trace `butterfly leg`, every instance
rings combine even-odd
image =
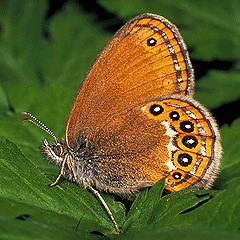
[[[73,180],[74,178],[77,182],[77,176],[72,163],[72,159],[71,156],[68,155],[67,154],[62,163],[60,173],[55,181],[49,185],[50,187],[54,186],[59,182],[60,178],[64,175],[65,171],[65,166],[67,163],[67,165],[69,169],[73,175]],[[120,233],[120,230],[116,222],[112,213],[107,204],[98,191],[95,189],[89,184],[84,184],[86,188],[90,190],[100,201],[103,205],[105,209],[106,210],[108,215],[113,223],[117,231]]]
[[[86,187],[88,189],[98,198],[104,207],[107,212],[107,213],[114,225],[116,229],[119,233],[121,232],[116,222],[112,213],[107,204],[103,198],[98,191],[91,186],[92,185],[87,184]]]
[[[67,161],[67,156],[66,156],[63,161],[61,167],[60,173],[54,182],[48,185],[50,187],[57,185],[57,184],[62,176],[64,175],[64,171],[65,165]]]
[[[76,171],[75,171],[72,159],[73,158],[69,155],[66,156],[67,160],[66,162],[68,167],[68,168],[72,174],[73,175],[73,179],[78,183],[78,179]]]

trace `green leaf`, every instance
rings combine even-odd
[[[77,90],[91,63],[95,58],[97,53],[101,50],[110,37],[110,35],[101,31],[101,25],[93,26],[94,16],[89,14],[86,14],[79,10],[77,6],[66,3],[62,12],[54,17],[49,25],[49,29],[51,34],[50,42],[49,56],[45,65],[45,69],[47,76],[51,79],[58,79],[58,84],[61,83],[67,88]]]
[[[234,121],[231,125],[232,126],[225,125],[221,128],[222,144],[224,152],[223,153],[223,157],[221,163],[221,170],[218,178],[216,184],[217,187],[221,189],[225,189],[232,181],[239,178],[240,168],[240,119]]]
[[[222,169],[224,169],[235,164],[240,162],[240,119],[236,119],[231,125],[232,126],[226,125],[225,125],[221,128],[222,144],[224,150],[222,164],[221,163]]]
[[[218,192],[215,196],[211,197],[208,201],[204,201],[202,205],[184,214],[179,215],[179,217],[170,225],[175,226],[193,226],[212,227],[217,228],[221,231],[225,232],[226,230],[230,231],[234,231],[238,233],[240,238],[239,227],[240,216],[238,212],[240,205],[240,201],[239,197],[238,197],[240,193],[239,178],[232,181],[232,185],[228,185],[228,188],[222,191]]]
[[[143,190],[133,204],[126,218],[123,205],[115,200],[113,196],[106,193],[101,193],[123,231],[121,235],[115,235],[116,231],[105,210],[97,199],[88,191],[68,181],[62,181],[58,186],[51,188],[46,187],[59,175],[59,167],[47,164],[42,158],[39,148],[43,138],[50,138],[47,134],[33,125],[27,123],[21,124],[20,111],[30,111],[49,127],[60,138],[64,136],[65,126],[70,107],[87,70],[100,50],[111,36],[103,27],[106,23],[97,22],[94,15],[81,10],[79,5],[68,2],[48,20],[44,19],[48,9],[48,1],[11,0],[0,3],[0,22],[1,26],[0,45],[0,137],[0,179],[0,234],[1,238],[12,239],[16,238],[29,239],[103,239],[103,236],[96,236],[88,232],[99,231],[114,239],[140,239],[145,237],[151,239],[239,239],[239,216],[240,130],[240,120],[235,120],[230,126],[224,125],[221,129],[222,141],[224,152],[220,172],[214,188],[219,190],[207,190],[187,189],[178,193],[163,194],[164,179],[151,188]],[[198,2],[188,0],[178,1],[169,0],[153,1],[135,0],[131,2],[122,0],[116,1],[101,0],[100,2],[106,9],[127,20],[143,12],[153,12],[164,16],[179,27],[184,38],[191,51],[191,58],[205,61],[216,60],[239,61],[239,38],[238,10],[240,5],[238,1],[202,1],[200,6]],[[239,99],[239,65],[235,64],[229,71],[211,70],[197,82],[195,97],[203,104],[212,109]]]
[[[0,15],[2,26],[2,33],[0,39],[0,52],[2,57],[0,58],[1,74],[9,81],[21,81],[30,85],[38,81],[38,73],[37,69],[40,70],[40,65],[41,63],[39,57],[44,49],[45,42],[41,36],[42,32],[42,19],[46,10],[46,1],[39,1],[34,3],[30,0],[26,0],[22,1],[6,1],[1,3],[0,10]],[[31,83],[27,81],[31,78]]]
[[[0,231],[0,235],[2,239],[15,239],[17,235],[17,239],[106,239],[106,238],[89,233],[86,233],[83,228],[81,230],[81,225],[90,224],[85,220],[84,216],[78,220],[63,214],[60,214],[50,211],[39,208],[32,205],[20,203],[6,198],[0,198],[1,204]]]
[[[196,236],[197,240],[204,236],[210,239],[210,236],[214,237],[214,234],[217,233],[216,238],[219,237],[223,240],[225,236],[234,236],[240,239],[239,227],[240,215],[237,213],[240,206],[240,200],[238,196],[240,192],[239,182],[239,178],[231,182],[226,190],[221,191],[205,190],[199,190],[192,188],[186,189],[182,191],[163,196],[160,200],[153,202],[151,199],[155,197],[159,198],[158,192],[154,190],[156,195],[148,196],[146,199],[146,191],[139,196],[142,202],[134,205],[141,207],[136,207],[131,211],[135,212],[135,220],[128,218],[124,226],[125,232],[119,239],[132,239],[131,236],[139,236],[142,234],[148,233],[150,239],[154,239],[162,234],[163,239],[170,239],[166,236],[171,236],[174,238],[189,239],[189,236]],[[148,207],[144,208],[144,202],[148,202],[152,201],[151,211]],[[155,185],[153,188],[158,188],[162,190],[162,186]],[[129,214],[129,218],[133,216],[134,213]],[[141,220],[145,218],[145,222]]]
[[[137,234],[142,228],[142,232],[147,231],[151,228],[151,234],[149,235],[157,236],[162,233],[165,234],[171,231],[173,232],[177,229],[175,233],[171,234],[176,237],[184,235],[183,232],[179,232],[180,229],[185,229],[186,232],[201,229],[205,232],[214,234],[214,232],[218,232],[218,236],[231,235],[232,231],[236,232],[232,235],[240,237],[240,233],[238,232],[239,226],[240,215],[237,213],[240,206],[239,197],[236,201],[236,199],[240,191],[239,184],[239,179],[236,179],[228,189],[220,192],[216,191],[208,191],[188,189],[176,193],[172,193],[163,197],[158,203],[153,206],[153,210],[145,215],[152,215],[151,221],[142,222],[142,224],[135,225],[133,224],[129,225],[126,231],[126,235],[132,236],[131,232]],[[136,218],[135,222],[138,222],[138,218]],[[213,229],[210,232],[209,229]]]
[[[178,228],[173,228],[169,227],[168,229],[157,228],[152,226],[148,226],[144,229],[142,229],[132,232],[127,232],[122,235],[117,239],[120,240],[124,240],[128,239],[135,240],[144,239],[159,240],[157,239],[166,240],[173,239],[184,240],[191,239],[200,240],[204,239],[205,240],[209,240],[230,239],[240,239],[239,234],[235,232],[225,231],[224,230],[220,231],[218,230],[220,229],[210,228],[203,228],[199,227],[183,228],[182,227]]]
[[[7,94],[6,96],[5,92],[1,86],[0,84],[0,106],[1,112],[5,112],[7,110],[9,106],[7,98]]]
[[[165,179],[163,179],[156,183],[148,192],[148,189],[145,189],[136,199],[132,205],[127,217],[127,219],[124,225],[123,229],[127,229],[130,227],[140,228],[139,227],[147,225],[152,222],[152,220],[154,212],[154,206],[160,201],[165,185]]]
[[[90,233],[81,232],[77,232],[74,228],[68,228],[63,225],[55,224],[47,222],[40,222],[32,220],[28,221],[20,221],[13,219],[11,219],[0,217],[0,235],[2,239],[8,239],[10,240],[15,239],[34,240],[32,239],[40,240],[38,239],[60,240],[69,239],[73,240],[78,239],[86,239],[101,240],[108,239],[107,237],[95,235]]]
[[[2,197],[11,199],[15,201],[27,204],[58,213],[70,216],[76,219],[83,217],[88,221],[87,228],[83,225],[83,229],[86,231],[100,230],[106,232],[110,230],[114,232],[113,224],[109,219],[104,208],[92,194],[86,190],[74,184],[68,183],[63,183],[58,186],[50,188],[46,186],[51,182],[33,163],[26,159],[20,150],[16,145],[8,141],[5,143],[0,141],[0,171],[5,174],[0,175],[0,196]],[[117,216],[124,216],[120,213],[123,209],[121,205],[113,201],[113,199],[108,196],[107,202],[113,213],[114,214],[121,214]],[[116,217],[117,220],[121,220]]]
[[[204,77],[199,80],[196,85],[196,91],[195,98],[199,100],[200,102],[204,103],[205,106],[209,108],[216,108],[224,104],[232,102],[240,98],[240,76],[239,71],[236,71],[228,72],[212,70]]]

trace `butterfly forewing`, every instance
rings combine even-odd
[[[97,58],[87,74],[83,84],[76,98],[69,116],[66,132],[66,140],[69,145],[75,145],[82,139],[92,139],[102,126],[106,123],[109,116],[115,114],[150,98],[170,94],[193,95],[193,72],[186,47],[177,28],[163,17],[151,14],[145,14],[135,18],[124,26],[116,33]]]

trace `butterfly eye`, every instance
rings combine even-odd
[[[54,144],[53,150],[56,155],[60,157],[61,157],[63,153],[63,149],[61,145],[59,144],[55,145]]]
[[[153,105],[149,108],[149,112],[154,116],[156,116],[160,114],[164,111],[164,109],[161,105],[155,104]]]
[[[155,46],[157,44],[157,40],[155,38],[151,38],[147,40],[147,45],[150,46]]]

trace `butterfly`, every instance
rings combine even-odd
[[[206,189],[211,186],[218,173],[222,151],[218,126],[209,111],[193,98],[194,92],[194,73],[186,46],[176,26],[163,17],[153,14],[143,14],[134,18],[117,31],[98,56],[88,71],[75,99],[67,121],[65,138],[61,142],[49,129],[30,113],[22,113],[30,117],[23,121],[31,121],[49,133],[56,140],[51,146],[45,138],[43,141],[42,150],[45,158],[51,163],[61,166],[60,174],[50,186],[56,185],[62,176],[93,192],[101,201],[118,231],[119,228],[111,212],[99,191],[106,191],[130,199],[134,199],[142,189],[153,185],[165,176],[165,186],[168,191],[178,191],[190,186],[198,186]]]

